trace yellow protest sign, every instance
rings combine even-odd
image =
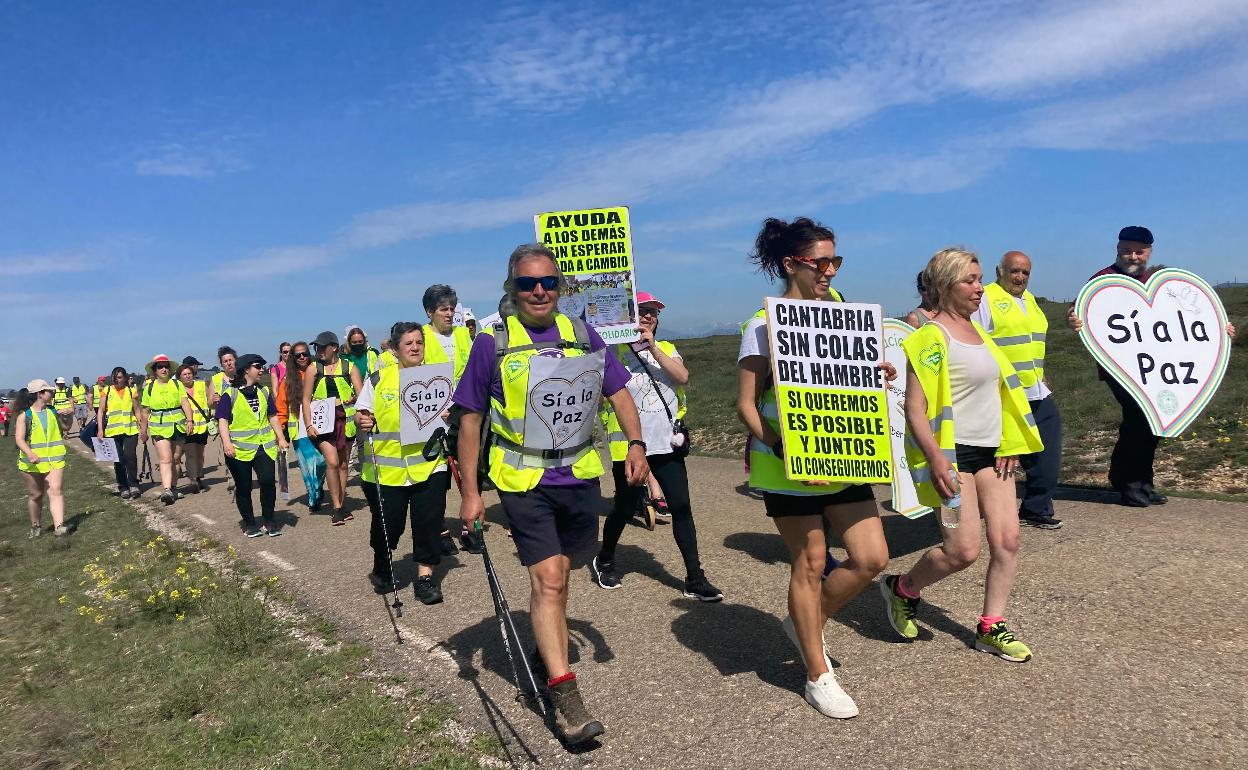
[[[769,298],[766,303],[772,375],[778,404],[786,477],[791,480],[816,480],[859,483],[889,483],[892,478],[892,470],[887,398],[883,371],[876,366],[883,360],[883,317],[880,305]]]
[[[560,295],[558,305],[560,312],[572,317],[579,317],[595,329],[608,344],[638,340],[634,269],[628,207],[605,208],[541,213],[534,217],[535,232],[538,240],[555,254],[568,283],[568,290]]]

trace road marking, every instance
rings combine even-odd
[[[288,571],[296,571],[296,566],[278,556],[267,551],[257,551],[257,555],[281,569]]]
[[[208,517],[201,514],[193,513],[192,512],[191,516],[197,519],[206,524],[215,525],[216,522],[212,519]]]

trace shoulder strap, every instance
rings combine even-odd
[[[579,317],[570,317],[574,333],[576,347],[584,352],[588,353],[591,347],[587,324]]]
[[[146,391],[147,396],[150,397],[152,396],[153,389],[155,382],[155,378],[148,380]]]
[[[32,442],[33,420],[33,410],[28,408],[25,412],[26,421],[25,430],[25,440],[28,445]]]
[[[674,417],[664,398],[656,378],[644,360],[640,356],[638,352],[630,347],[632,351],[633,355],[640,364],[649,377],[669,419],[669,422],[674,422]]]
[[[206,420],[211,418],[210,417],[205,407],[197,401],[194,394],[195,384],[193,384],[190,393],[187,394],[188,399],[196,408]]]
[[[509,343],[509,325],[506,318],[502,318],[493,325],[493,333],[495,352],[491,383],[496,379],[501,380],[501,361],[508,351]]]
[[[381,371],[379,370],[369,375],[369,381],[375,389],[378,385],[381,375]]]

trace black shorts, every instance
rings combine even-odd
[[[164,436],[159,436],[153,435],[152,438],[153,442],[168,441],[174,444],[181,444],[185,443],[185,434],[176,432],[173,435],[168,437]]]
[[[593,557],[589,551],[597,546],[599,514],[602,503],[599,481],[595,479],[584,485],[570,486],[538,486],[525,493],[500,492],[499,497],[510,523],[512,536],[521,562],[526,568],[558,554],[568,556],[576,562],[578,557]]]
[[[835,493],[818,495],[789,495],[763,491],[763,498],[767,516],[771,518],[777,518],[822,515],[826,507],[875,500],[871,485],[865,484],[856,484]]]
[[[198,434],[193,434],[189,435],[185,434],[177,434],[184,443],[190,445],[206,445],[209,435],[206,433],[202,433]]]
[[[981,447],[962,444],[955,444],[956,461],[959,472],[974,474],[986,468],[995,468],[997,447]]]

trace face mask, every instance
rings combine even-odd
[[[350,348],[354,356],[360,356],[364,354],[366,350],[366,345],[362,344],[356,345],[351,345]]]

